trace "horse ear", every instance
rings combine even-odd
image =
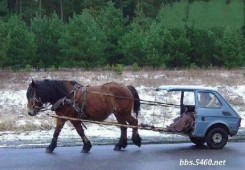
[[[31,87],[32,85],[33,89],[36,85],[36,83],[34,79],[32,79]]]

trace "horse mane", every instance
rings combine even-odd
[[[30,94],[29,90],[31,90],[31,88],[35,88],[37,96],[40,97],[43,103],[49,103],[53,104],[58,100],[70,94],[69,93],[69,92],[65,85],[65,82],[71,83],[71,85],[73,85],[77,83],[74,81],[55,80],[53,80],[45,79],[45,80],[40,81],[36,81],[35,83],[35,87],[31,87],[30,89],[31,84],[29,87],[27,93],[27,97],[29,93]]]

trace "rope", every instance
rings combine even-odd
[[[161,106],[170,107],[174,106],[175,107],[179,107],[180,105],[166,103],[154,101],[146,100],[139,99],[141,100],[135,99],[134,100],[137,100],[141,102],[141,104],[152,105],[157,105]],[[132,99],[133,98],[130,98],[122,96],[112,95],[107,93],[103,93],[94,91],[86,91],[89,93],[100,94],[104,95],[118,98],[123,99],[133,100]]]
[[[155,105],[169,107],[180,107],[180,105],[172,104],[168,103],[164,103],[155,101],[141,100],[139,101],[142,101],[141,104],[151,105]]]

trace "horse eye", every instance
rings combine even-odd
[[[34,96],[34,91],[31,91],[29,96],[32,97]]]
[[[29,94],[29,98],[30,98],[34,97],[35,91],[33,90],[31,90]]]

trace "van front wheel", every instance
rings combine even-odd
[[[215,128],[211,130],[210,130],[207,135],[206,138],[207,145],[212,149],[219,149],[223,148],[226,144],[228,140],[228,135],[226,131],[222,128]]]

